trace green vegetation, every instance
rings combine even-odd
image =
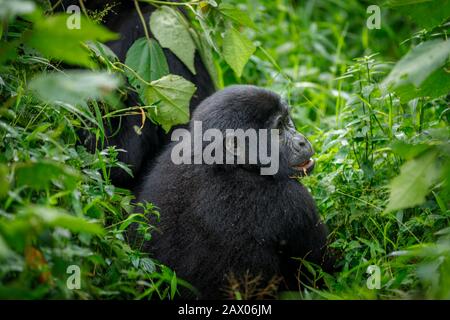
[[[303,267],[312,271],[317,281],[323,279],[326,285],[320,287],[302,285],[299,292],[281,292],[280,298],[323,299],[399,299],[417,298],[450,299],[450,38],[450,0],[423,1],[395,0],[379,3],[381,10],[380,29],[368,29],[366,21],[374,12],[366,13],[370,2],[353,0],[263,1],[192,1],[180,4],[187,12],[188,20],[165,1],[149,1],[160,7],[146,24],[158,41],[147,36],[135,42],[128,52],[126,61],[122,64],[102,42],[115,39],[116,35],[98,24],[102,13],[89,13],[80,20],[84,28],[71,30],[66,27],[67,15],[53,13],[48,1],[0,0],[0,298],[75,298],[84,299],[139,298],[174,299],[177,295],[177,287],[190,285],[144,253],[127,245],[125,233],[130,224],[137,222],[146,239],[151,239],[152,226],[147,224],[143,214],[135,214],[130,191],[116,188],[110,183],[109,172],[112,167],[125,165],[117,161],[118,149],[102,147],[105,136],[104,121],[123,114],[143,114],[143,121],[154,121],[168,131],[173,125],[188,122],[188,103],[194,91],[192,83],[169,72],[161,47],[170,49],[194,72],[193,53],[197,49],[218,88],[235,83],[257,84],[278,92],[288,100],[298,129],[310,138],[316,150],[317,164],[314,174],[301,180],[310,189],[330,230],[330,245],[336,253],[342,271],[331,276],[305,261]],[[80,129],[89,130],[97,139],[98,151],[93,155],[77,142]],[[81,268],[81,290],[70,290],[66,284],[70,264]],[[369,265],[378,266],[381,273],[381,289],[370,290],[366,284]],[[142,107],[126,108],[121,103],[129,90],[136,90],[142,101]],[[159,214],[151,204],[140,204],[147,214]],[[64,63],[78,66],[79,70],[63,70]],[[172,26],[170,34],[164,24]]]

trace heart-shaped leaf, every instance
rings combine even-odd
[[[148,105],[156,105],[156,108],[150,112],[151,117],[162,126],[167,133],[173,125],[182,124],[189,122],[189,102],[196,89],[195,85],[180,76],[174,75],[167,75],[160,79],[152,82],[145,92],[145,103]]]
[[[136,40],[127,53],[125,64],[137,73],[145,81],[150,82],[161,78],[169,73],[169,68],[163,51],[156,40],[151,39],[150,42],[146,37]],[[140,80],[131,72],[127,70],[127,76],[130,83],[140,94],[141,96],[145,90],[145,84]]]
[[[225,33],[223,44],[223,55],[225,60],[230,66],[239,78],[242,74],[242,71],[252,54],[255,52],[256,48],[252,42],[234,28],[228,28]]]
[[[150,27],[152,32],[163,48],[168,48],[184,63],[193,74],[196,74],[194,64],[195,44],[190,34],[189,25],[183,16],[178,12],[167,6],[162,6],[162,7],[153,12],[150,19]]]

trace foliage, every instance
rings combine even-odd
[[[234,83],[256,84],[277,91],[288,100],[298,129],[310,138],[316,150],[317,166],[313,175],[301,180],[311,191],[330,230],[330,244],[337,256],[341,270],[332,276],[305,261],[301,263],[313,273],[313,285],[301,284],[300,291],[280,293],[280,298],[335,299],[450,298],[450,146],[450,88],[449,1],[429,1],[391,0],[380,5],[383,13],[380,31],[366,28],[368,2],[352,0],[278,1],[190,1],[177,4],[147,0],[159,8],[144,22],[146,37],[137,40],[129,50],[124,64],[102,42],[118,37],[91,19],[82,17],[80,30],[66,28],[66,15],[54,13],[46,1],[0,0],[0,287],[0,298],[175,298],[179,286],[192,287],[150,256],[128,245],[127,231],[134,222],[145,239],[150,240],[154,228],[144,216],[160,217],[153,204],[133,204],[131,192],[111,186],[109,174],[112,167],[128,168],[116,159],[120,149],[102,147],[105,138],[104,121],[117,115],[137,113],[169,130],[172,126],[188,122],[188,103],[196,89],[187,79],[171,75],[161,48],[168,48],[194,73],[193,56],[198,52],[218,88]],[[68,290],[66,269],[71,265],[79,265],[82,271],[82,287],[78,290]],[[367,289],[367,267],[377,265],[381,271],[381,289]],[[78,142],[82,131],[90,131],[97,139],[98,152],[91,154]],[[129,91],[137,91],[142,106],[125,108],[122,103]],[[133,213],[135,206],[143,207],[144,214]],[[314,286],[320,279],[325,281],[325,287]],[[404,22],[404,12],[413,19]],[[149,38],[150,29],[157,39]],[[181,6],[186,14],[176,11]]]
[[[335,250],[342,271],[334,275],[327,275],[318,268],[305,262],[305,268],[313,270],[317,284],[321,278],[326,282],[325,289],[305,285],[299,292],[283,294],[282,297],[337,299],[450,298],[449,279],[450,238],[448,234],[450,193],[448,180],[450,167],[449,148],[449,57],[447,47],[448,22],[449,14],[437,24],[413,34],[416,27],[404,22],[398,7],[387,8],[382,6],[382,29],[369,31],[365,26],[367,5],[352,1],[334,1],[332,5],[325,1],[308,1],[303,4],[277,3],[264,3],[253,17],[259,31],[253,37],[267,48],[267,54],[261,50],[251,60],[240,81],[269,86],[288,97],[298,129],[312,138],[317,154],[317,166],[314,174],[302,181],[310,188],[331,231],[330,246]],[[369,265],[379,266],[381,273],[381,290],[369,290],[366,285]],[[415,4],[404,1],[404,11],[413,12]],[[430,17],[425,14],[414,21],[419,24]],[[392,59],[399,61],[391,67]],[[276,63],[267,59],[268,54]]]

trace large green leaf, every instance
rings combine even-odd
[[[226,30],[223,42],[223,55],[225,60],[228,64],[231,67],[238,77],[242,76],[242,71],[252,54],[255,52],[256,48],[252,42],[239,32],[235,29],[230,27]]]
[[[450,40],[431,40],[421,44],[414,48],[399,61],[395,66],[383,83],[391,87],[395,90],[404,86],[412,86],[418,88],[434,73],[446,63],[450,55]],[[437,87],[442,87],[446,83],[445,81],[440,83],[434,83],[433,85]]]
[[[391,6],[405,14],[410,16],[415,23],[424,28],[431,29],[436,26],[442,24],[446,19],[450,18],[450,0],[388,0],[387,5]]]
[[[70,168],[60,163],[48,161],[39,161],[41,162],[24,163],[16,165],[15,170],[16,185],[20,187],[23,186],[27,186],[37,190],[49,188],[53,181],[59,182],[63,185],[65,189],[74,189],[79,179],[78,173]]]
[[[441,175],[441,171],[437,162],[437,151],[429,151],[417,158],[408,161],[402,165],[400,175],[393,179],[390,185],[390,196],[388,205],[386,211],[392,211],[416,206],[421,204],[425,201],[425,197],[429,192],[431,186],[437,182]]]
[[[160,79],[152,82],[145,92],[145,103],[148,105],[156,105],[156,108],[150,113],[152,118],[160,124],[167,133],[173,125],[182,124],[189,122],[189,102],[196,89],[195,85],[180,76],[174,75],[167,75]]]
[[[116,39],[117,35],[104,27],[93,22],[85,17],[81,17],[81,29],[70,29],[66,27],[67,15],[62,14],[52,16],[39,19],[36,19],[33,30],[26,36],[26,43],[37,50],[46,57],[63,61],[70,64],[79,65],[90,67],[93,64],[88,50],[82,47],[82,43],[90,40],[92,41],[97,40],[103,42]]]
[[[112,93],[122,82],[114,75],[103,72],[79,71],[69,71],[65,73],[51,73],[39,75],[30,82],[29,87],[40,99],[49,102],[62,102],[75,105],[84,102],[89,99],[99,99]]]
[[[127,53],[125,64],[137,73],[145,81],[150,82],[161,78],[169,73],[169,68],[163,51],[156,40],[151,39],[149,42],[146,37],[136,40]],[[140,94],[144,92],[146,86],[133,73],[127,70],[127,76],[130,83]]]
[[[162,6],[162,7],[153,12],[150,19],[150,27],[152,32],[163,48],[168,48],[184,63],[193,74],[196,73],[194,65],[195,45],[189,30],[189,25],[183,16],[178,12],[167,6]]]
[[[424,97],[437,98],[446,95],[450,92],[450,73],[446,67],[438,69],[429,76],[420,86],[421,87],[416,87],[412,84],[404,85],[399,87],[395,89],[396,93],[400,98],[401,100],[406,102],[419,97]]]
[[[40,206],[36,206],[32,205],[24,208],[20,210],[20,215],[25,216],[34,216],[38,218],[44,225],[51,227],[59,227],[67,229],[74,232],[81,232],[100,235],[105,233],[104,232],[103,228],[98,224],[88,221],[84,218],[78,217],[71,215],[64,210],[59,208],[55,208]]]

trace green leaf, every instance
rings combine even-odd
[[[403,13],[410,16],[415,23],[424,28],[430,29],[441,24],[450,17],[450,0],[389,0],[387,3],[388,6],[393,7]]]
[[[184,63],[193,74],[196,74],[194,65],[195,45],[189,30],[189,25],[183,16],[178,12],[167,6],[162,6],[162,7],[153,12],[150,19],[150,27],[152,32],[163,48],[168,48]]]
[[[222,87],[219,78],[218,72],[213,56],[213,49],[209,43],[204,33],[199,34],[192,32],[192,36],[196,43],[199,50],[200,56],[210,76],[213,81],[216,88]]]
[[[149,42],[146,37],[136,40],[128,51],[126,57],[125,64],[137,73],[145,81],[149,82],[157,80],[166,75],[169,74],[169,68],[163,51],[156,40],[151,39]],[[131,72],[127,70],[126,72],[129,82],[139,93],[143,93],[145,89],[145,84],[141,81]]]
[[[432,147],[432,145],[426,143],[422,143],[414,144],[403,142],[405,141],[395,140],[391,145],[391,147],[395,153],[399,155],[403,158],[409,160],[418,157],[418,156],[426,151],[429,151]]]
[[[177,279],[176,274],[177,273],[173,272],[173,276],[172,276],[170,284],[171,291],[170,295],[172,301],[173,300],[177,291]]]
[[[437,151],[430,151],[419,157],[408,161],[402,165],[400,175],[393,179],[390,185],[390,196],[388,205],[386,209],[387,212],[416,206],[421,204],[425,201],[425,197],[429,192],[431,187],[437,182],[441,175],[441,171],[437,162]]]
[[[157,104],[156,109],[151,112],[151,117],[162,126],[167,133],[173,125],[182,124],[189,122],[189,102],[196,89],[195,85],[180,76],[174,75],[167,75],[160,79],[152,82],[145,92],[145,103],[148,105],[152,105]]]
[[[79,179],[79,174],[71,168],[59,163],[47,161],[42,161],[38,162],[16,164],[15,170],[16,186],[26,186],[37,190],[46,189],[50,187],[53,181],[59,182],[63,184],[65,189],[74,189]]]
[[[141,214],[133,213],[135,214],[130,214],[125,220],[121,222],[119,229],[120,230],[124,230],[128,228],[132,223],[141,222],[143,221],[144,216]]]
[[[418,90],[423,83],[427,83],[427,79],[438,71],[438,69],[445,65],[450,55],[450,40],[431,40],[420,44],[414,48],[398,62],[388,76],[382,83],[400,92],[405,92],[405,86],[408,87],[414,86]],[[439,87],[446,84],[445,80],[444,83],[434,83],[431,85]],[[445,76],[445,74],[441,74],[441,76]],[[425,88],[429,88],[428,84]]]
[[[88,50],[82,47],[82,43],[90,40],[92,41],[97,40],[103,42],[116,39],[118,35],[84,17],[81,17],[81,29],[69,29],[66,24],[68,15],[60,14],[35,20],[34,29],[26,36],[26,43],[37,50],[46,57],[63,61],[70,64],[92,67],[93,63]]]
[[[33,1],[19,0],[0,0],[0,20],[2,20],[6,18],[11,18],[17,15],[20,15],[30,13],[35,10],[35,5]]]
[[[141,258],[140,261],[140,266],[142,269],[143,270],[148,273],[152,273],[155,272],[156,268],[154,262],[149,258]]]
[[[100,235],[104,234],[103,228],[98,224],[85,220],[84,218],[72,216],[65,211],[61,209],[41,206],[29,206],[19,211],[22,216],[32,215],[40,219],[46,226],[53,227],[59,227],[67,229],[73,232],[82,232],[92,234]]]
[[[221,3],[218,8],[218,9],[222,14],[230,19],[234,22],[240,25],[243,25],[251,28],[256,29],[256,26],[250,18],[245,11],[241,10],[234,5],[229,4],[225,3]]]
[[[106,45],[100,42],[96,41],[89,41],[86,43],[89,48],[98,58],[102,58],[110,61],[113,62],[119,61],[119,59],[115,53]]]
[[[251,56],[255,52],[256,48],[250,40],[233,28],[228,28],[225,33],[223,44],[223,55],[225,60],[232,69],[236,73],[237,77],[241,77],[243,69]]]
[[[65,73],[54,73],[42,74],[36,77],[30,82],[29,87],[41,100],[52,103],[57,102],[62,102],[76,105],[90,99],[97,100],[111,94],[116,88],[120,86],[121,82],[116,76],[103,72],[80,71],[68,71]]]
[[[445,95],[450,92],[450,73],[448,68],[444,67],[438,69],[429,76],[420,86],[421,87],[416,87],[412,84],[403,85],[395,89],[396,94],[399,96],[402,102],[406,102],[419,97],[424,97],[437,98]]]

